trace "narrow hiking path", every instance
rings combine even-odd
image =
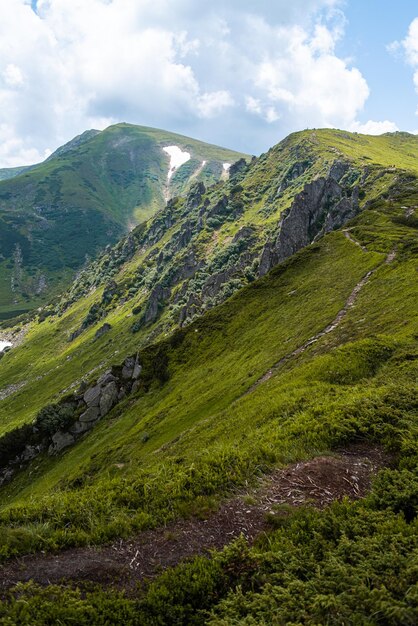
[[[335,330],[339,326],[349,310],[353,307],[360,292],[379,268],[384,264],[388,264],[392,262],[396,255],[396,250],[392,250],[379,265],[372,270],[368,271],[358,283],[354,287],[343,307],[337,314],[333,321],[327,325],[324,329],[311,337],[303,344],[289,354],[284,356],[278,361],[244,393],[239,397],[241,398],[251,393],[262,384],[270,379],[278,370],[284,364],[291,359],[305,352],[307,348],[318,341],[319,339]],[[355,244],[363,248],[359,243],[354,240],[344,231],[344,234]]]
[[[101,547],[84,547],[71,549],[54,554],[39,554],[16,559],[5,564],[0,571],[0,590],[5,591],[17,583],[32,580],[43,585],[61,583],[79,583],[85,581],[114,586],[134,593],[138,582],[156,575],[165,569],[176,565],[185,559],[207,553],[214,549],[221,549],[242,534],[251,543],[262,533],[269,530],[268,514],[281,515],[273,507],[285,504],[295,507],[307,504],[322,508],[345,496],[354,499],[362,498],[369,489],[372,476],[381,468],[389,464],[391,459],[378,446],[352,445],[333,456],[323,456],[290,465],[261,478],[256,488],[240,492],[223,503],[216,512],[210,513],[206,519],[193,518],[174,521],[163,528],[145,531],[136,537],[127,540],[121,539]]]
[[[345,237],[352,243],[357,246],[361,248],[363,252],[368,252],[367,248],[363,245],[351,235],[350,230],[348,227],[347,229],[343,229],[342,231]]]

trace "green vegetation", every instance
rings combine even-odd
[[[236,161],[242,154],[160,130],[126,124],[119,124],[102,131],[87,131],[58,150],[43,163],[12,172],[6,170],[0,177],[0,281],[1,288],[0,312],[9,316],[45,303],[72,280],[76,271],[82,267],[88,257],[94,257],[108,244],[112,244],[137,224],[149,218],[164,206],[166,193],[182,194],[188,189],[192,175],[194,180],[204,179],[211,183],[220,179],[223,161]],[[188,163],[178,169],[174,188],[166,190],[169,159],[161,148],[173,144],[188,151],[199,164],[206,160],[219,166],[208,177],[183,170]]]
[[[132,323],[144,313],[144,291],[155,286],[151,276],[157,256],[172,262],[166,246],[182,231],[182,213],[192,197],[171,203],[160,217],[131,236],[148,239],[148,247],[118,261],[124,242],[100,264],[92,265],[82,280],[97,280],[95,291],[70,293],[67,305],[32,323],[23,343],[1,358],[0,369],[4,386],[26,383],[0,403],[2,435],[31,422],[41,409],[63,397],[82,377],[93,381],[111,363],[120,365],[127,354],[140,353],[143,386],[120,402],[86,437],[57,457],[41,454],[0,490],[0,553],[3,559],[20,554],[104,542],[162,524],[225,497],[235,488],[280,465],[315,456],[358,441],[377,443],[393,454],[394,466],[380,473],[369,496],[360,503],[340,502],[321,512],[308,508],[274,516],[276,528],[249,549],[241,539],[211,559],[201,557],[166,572],[131,596],[89,588],[18,586],[0,604],[0,624],[75,623],[178,624],[416,624],[418,614],[416,578],[417,556],[417,511],[418,323],[416,273],[418,249],[414,207],[418,206],[418,187],[414,171],[386,170],[403,140],[399,135],[373,139],[325,130],[290,139],[238,175],[237,179],[204,191],[202,200],[221,217],[225,204],[218,204],[225,191],[234,202],[234,221],[224,220],[217,231],[210,224],[199,232],[199,240],[208,257],[206,278],[195,272],[188,286],[197,293],[203,281],[235,263],[248,248],[234,235],[253,220],[253,233],[273,225],[296,189],[332,162],[331,136],[338,151],[353,149],[350,176],[368,150],[373,157],[369,182],[364,185],[364,210],[348,223],[350,238],[337,231],[327,235],[274,268],[261,280],[250,274],[233,296],[173,333],[167,310],[160,309],[160,317],[132,334]],[[293,178],[294,154],[283,165],[276,156],[281,150],[302,151],[306,141],[320,137],[320,160],[305,159],[299,183]],[[83,323],[99,301],[112,328],[100,339],[94,339],[101,317],[70,342],[68,336]],[[373,271],[333,330],[318,336],[337,316],[367,273]],[[46,428],[67,417],[49,409],[40,414]],[[408,153],[414,140],[407,136],[405,151],[399,150],[400,168],[409,168]],[[281,201],[266,199],[277,192],[277,174],[287,181]],[[132,281],[142,267],[140,293],[126,297]],[[271,367],[288,356],[267,381],[254,385]],[[151,229],[161,224],[161,231],[154,242]],[[260,213],[262,207],[273,205],[276,211]],[[162,227],[168,215],[176,226]],[[307,348],[291,358],[292,352],[305,344]]]

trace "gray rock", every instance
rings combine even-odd
[[[144,322],[149,323],[154,322],[157,318],[159,314],[160,310],[160,306],[162,306],[171,295],[171,289],[167,287],[157,284],[152,290],[149,296],[144,315]]]
[[[91,406],[81,415],[80,416],[79,421],[82,422],[90,422],[95,421],[99,418],[100,414],[99,407],[97,406]]]
[[[124,362],[122,370],[122,378],[127,380],[131,378],[134,370],[135,364],[135,357],[127,357]]]
[[[104,386],[113,381],[117,382],[117,378],[112,374],[112,370],[110,369],[109,369],[100,376],[97,381],[97,385]]]
[[[136,359],[132,376],[132,379],[137,380],[139,377],[141,373],[142,369],[142,367],[139,362],[138,359]]]
[[[74,436],[68,432],[58,431],[52,437],[52,443],[49,448],[48,451],[49,454],[55,454],[59,452],[66,447],[72,445],[75,441]]]
[[[110,324],[109,323],[105,323],[96,331],[95,335],[95,339],[97,339],[99,338],[108,332],[112,328]]]
[[[41,450],[41,446],[40,445],[36,445],[32,446],[27,444],[20,458],[21,461],[26,462],[31,460],[35,458],[39,454]]]
[[[313,242],[325,233],[340,227],[357,214],[359,209],[358,196],[358,188],[344,189],[343,181],[339,182],[349,169],[349,165],[337,160],[332,166],[328,176],[317,179],[310,183],[306,184],[302,192],[296,195],[291,207],[284,211],[278,224],[278,230],[275,238],[267,242],[262,253],[259,266],[259,275],[263,276],[274,266],[291,256],[299,250]]]
[[[232,164],[229,169],[229,178],[232,179],[235,175],[240,173],[244,171],[247,167],[247,163],[245,159],[243,158],[242,158]]]
[[[14,471],[12,468],[7,468],[1,472],[0,475],[0,486],[9,482],[12,478],[14,474],[15,469]]]
[[[135,381],[132,386],[131,391],[131,393],[135,393],[139,388],[141,383],[140,382],[139,380],[135,380]]]
[[[88,407],[98,406],[99,404],[100,399],[101,389],[100,385],[95,385],[87,390],[84,394],[83,398]]]
[[[69,429],[69,431],[72,435],[77,436],[82,434],[86,432],[92,428],[94,424],[94,422],[84,422],[76,421]]]
[[[190,212],[194,209],[198,207],[201,202],[202,198],[206,191],[205,186],[203,182],[195,182],[191,187],[186,199],[185,206],[185,212],[186,214]]]
[[[100,399],[100,413],[102,417],[106,415],[113,407],[117,403],[118,397],[118,388],[115,382],[113,381],[107,385],[103,388],[102,393]]]
[[[87,382],[83,380],[80,384],[78,389],[77,390],[77,395],[83,395],[87,388]]]

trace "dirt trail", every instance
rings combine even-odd
[[[146,531],[131,540],[119,540],[105,547],[77,548],[50,555],[27,556],[7,563],[0,571],[0,589],[4,591],[18,582],[31,580],[44,585],[62,582],[75,582],[90,581],[104,585],[110,585],[134,591],[137,582],[153,576],[185,559],[201,554],[207,554],[210,549],[221,549],[242,533],[250,543],[261,533],[269,529],[267,514],[284,514],[273,510],[276,505],[287,504],[295,507],[309,503],[321,508],[344,496],[354,499],[364,496],[370,487],[370,479],[380,468],[388,464],[390,460],[380,448],[357,445],[341,451],[335,456],[323,456],[276,470],[270,475],[259,480],[259,487],[239,493],[222,504],[217,512],[210,514],[207,519],[194,518],[176,521],[161,529]]]
[[[343,229],[343,231],[342,231],[347,239],[355,245],[359,247],[365,252],[367,252],[368,251],[366,247],[364,246],[351,235],[350,230],[351,229]]]
[[[386,257],[383,263],[379,265],[375,268],[371,270],[358,282],[349,296],[343,308],[337,314],[334,320],[322,330],[310,338],[303,344],[289,354],[284,356],[278,361],[261,377],[240,397],[243,397],[254,391],[259,385],[269,380],[281,366],[291,359],[298,356],[306,351],[306,349],[325,335],[335,330],[340,324],[347,313],[354,305],[358,295],[363,288],[369,281],[372,276],[379,268],[384,263],[388,264],[392,262],[396,255],[396,250],[392,250]],[[348,233],[344,230],[344,234],[357,245],[363,248],[359,243],[352,239]]]

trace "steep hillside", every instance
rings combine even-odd
[[[341,226],[360,212],[376,198],[389,194],[395,197],[398,189],[407,190],[410,177],[415,174],[416,162],[410,157],[418,151],[417,137],[398,134],[374,138],[334,131],[310,131],[294,135],[249,164],[241,161],[232,167],[228,180],[209,187],[197,182],[185,198],[175,198],[151,220],[133,231],[113,249],[109,248],[99,260],[81,271],[76,282],[63,298],[43,311],[41,317],[64,314],[69,308],[78,315],[66,315],[66,333],[70,340],[82,335],[87,341],[106,323],[120,337],[128,330],[137,335],[136,342],[149,341],[179,325],[186,325],[196,316],[212,308],[295,252],[328,232]],[[76,308],[70,306],[79,300]]]
[[[55,293],[74,278],[75,273],[89,257],[93,257],[108,244],[113,244],[124,234],[162,208],[168,197],[186,192],[192,181],[201,180],[210,183],[227,176],[227,165],[241,158],[241,154],[164,131],[125,124],[119,124],[102,131],[87,131],[59,149],[42,164],[17,171],[2,171],[0,184],[0,316],[9,317],[44,303]],[[185,154],[182,164],[173,160],[167,149],[175,148],[174,156]],[[8,173],[13,175],[4,180]]]
[[[411,153],[416,139],[399,135],[370,139],[329,130],[295,135],[210,190],[197,186],[187,198],[173,203],[87,270],[70,295],[31,323],[23,340],[0,360],[1,433],[0,448],[3,461],[0,520],[2,558],[33,552],[35,577],[53,565],[38,553],[78,547],[79,552],[63,551],[58,559],[69,582],[88,580],[93,569],[81,564],[96,558],[85,546],[115,540],[103,557],[107,575],[92,579],[102,585],[120,583],[130,592],[126,598],[112,589],[16,587],[0,606],[0,616],[10,620],[98,623],[113,619],[127,624],[180,624],[341,624],[348,614],[356,624],[415,624],[417,616],[415,564],[416,532],[418,310],[416,306],[418,181]],[[366,501],[344,502],[318,512],[300,497],[304,465],[287,469],[294,481],[278,507],[266,481],[263,495],[269,522],[256,527],[266,532],[251,549],[243,539],[209,559],[202,557],[164,573],[136,594],[130,584],[144,540],[175,549],[182,524],[124,541],[126,537],[192,516],[184,541],[203,536],[195,516],[210,519],[223,500],[229,519],[235,519],[230,492],[239,487],[239,521],[257,506],[257,478],[279,466],[329,454],[335,455],[334,471],[344,460],[350,491],[339,491],[356,498],[365,494],[357,486],[353,459],[366,465],[378,457],[391,467],[379,474]],[[180,258],[167,254],[176,241],[179,254],[190,253],[191,241],[205,263],[208,280],[226,267],[212,265],[246,227],[255,233],[250,247],[235,249],[232,261],[240,287],[230,298],[224,291],[218,306],[205,307],[204,282],[194,283],[196,307],[193,320],[186,310],[184,326],[172,332],[185,305],[169,309],[179,286],[172,282],[154,321],[142,319],[135,333],[132,327],[163,275],[161,269],[181,268]],[[25,561],[6,567],[1,583],[6,589],[25,576]],[[159,275],[138,286],[130,281],[151,260]],[[212,210],[225,195],[228,209],[214,226]],[[82,326],[98,302],[105,315]],[[219,548],[237,534],[227,525]],[[326,484],[325,491],[323,506],[331,501],[334,486]],[[251,277],[238,271],[254,263]],[[183,234],[190,219],[191,238]],[[177,564],[172,553],[164,564]],[[315,483],[319,472],[307,475]]]

